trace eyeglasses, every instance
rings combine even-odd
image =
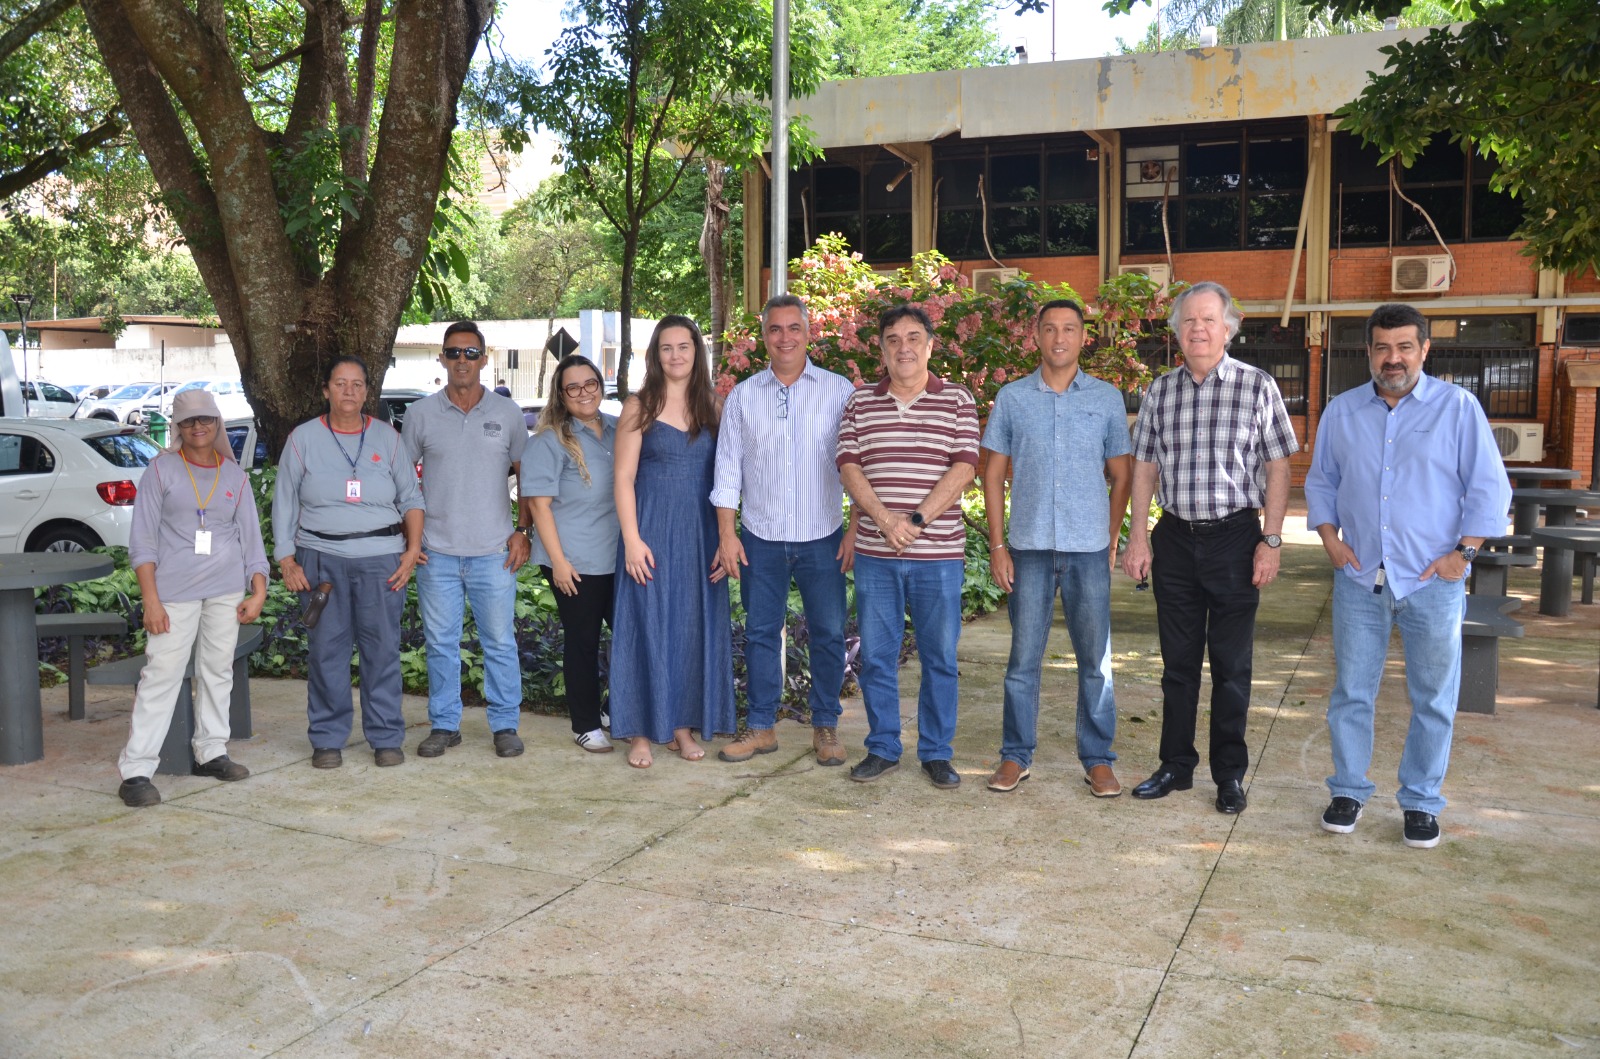
[[[585,395],[591,395],[599,391],[600,385],[598,380],[592,378],[583,383],[575,383],[564,385],[561,390],[567,397],[575,399]]]
[[[215,426],[217,422],[216,417],[208,416],[194,416],[184,420],[178,424],[179,429],[188,428],[209,428]]]
[[[789,399],[790,387],[780,386],[777,389],[778,408],[777,417],[781,420],[785,420],[788,418],[789,406]]]
[[[442,350],[444,358],[451,361],[457,360],[464,356],[468,361],[476,361],[484,355],[484,351],[481,347],[470,346],[466,347],[447,347]]]

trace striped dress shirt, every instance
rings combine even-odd
[[[786,388],[768,368],[736,385],[725,401],[719,430],[714,482],[709,501],[719,509],[742,509],[743,528],[764,540],[800,543],[827,537],[842,525],[843,492],[834,458],[842,409],[855,387],[851,380],[817,366],[808,359],[800,377]]]

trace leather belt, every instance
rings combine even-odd
[[[1241,509],[1220,518],[1208,520],[1186,520],[1169,512],[1164,512],[1163,519],[1170,519],[1178,527],[1198,536],[1222,531],[1246,521],[1255,522],[1258,516],[1257,509]]]
[[[376,530],[341,534],[329,534],[302,527],[307,533],[320,539],[332,541],[342,541],[358,539],[397,536],[403,534],[403,524],[395,524],[388,527]]]

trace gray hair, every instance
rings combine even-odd
[[[763,332],[768,324],[772,310],[785,307],[797,309],[801,316],[802,327],[809,335],[809,314],[805,301],[798,296],[790,293],[783,293],[771,297],[766,303],[762,311],[761,318]]]
[[[1223,308],[1224,318],[1228,331],[1228,340],[1229,344],[1237,336],[1243,321],[1243,317],[1236,307],[1229,291],[1220,284],[1212,281],[1203,281],[1193,285],[1176,297],[1172,303],[1167,323],[1174,335],[1178,334],[1178,322],[1185,304],[1190,297],[1199,294],[1210,293],[1219,297]]]

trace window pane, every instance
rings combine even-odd
[[[1046,195],[1051,201],[1058,201],[1064,199],[1095,199],[1098,195],[1098,162],[1089,160],[1085,149],[1048,154],[1046,161],[1047,169]]]
[[[1190,144],[1186,152],[1183,188],[1188,193],[1220,193],[1238,190],[1241,184],[1240,145],[1236,140],[1220,143]]]
[[[1376,146],[1362,146],[1359,137],[1343,132],[1335,133],[1335,180],[1348,186],[1361,187],[1382,187],[1387,185],[1387,165],[1379,162],[1381,153]]]
[[[814,208],[818,214],[859,210],[861,205],[861,176],[854,168],[834,166],[814,169],[815,204]]]
[[[1039,154],[1034,153],[1023,155],[1005,155],[992,157],[989,166],[990,177],[986,187],[991,204],[1014,202],[1037,202],[1040,198],[1041,177]]]
[[[1440,181],[1461,181],[1465,173],[1465,158],[1461,145],[1448,142],[1448,137],[1437,135],[1414,161],[1411,167],[1400,172],[1402,185]]]
[[[1161,221],[1161,202],[1148,200],[1127,200],[1124,205],[1125,219],[1124,250],[1130,252],[1161,252],[1164,248],[1163,232]],[[1176,250],[1178,207],[1175,201],[1171,206],[1168,223],[1172,226]]]
[[[112,465],[121,468],[146,467],[161,451],[144,435],[126,434],[105,436],[85,439],[90,448],[96,451]]]
[[[938,205],[942,208],[964,206],[975,206],[979,205],[978,182],[984,171],[984,162],[982,158],[963,158],[940,161],[935,168],[936,194]]]
[[[911,213],[907,212],[891,213],[868,213],[865,219],[865,233],[862,250],[864,258],[870,263],[905,261],[912,257]]]
[[[1465,195],[1462,186],[1434,188],[1406,188],[1406,195],[1427,211],[1437,228],[1441,237],[1448,242],[1463,239]],[[1402,202],[1399,207],[1401,214],[1400,242],[1437,242],[1426,220],[1409,205]]]
[[[1234,197],[1224,198],[1190,198],[1184,203],[1183,248],[1189,251],[1211,249],[1240,249],[1239,216],[1239,200]]]
[[[1339,228],[1341,245],[1387,244],[1390,234],[1390,195],[1385,191],[1353,192],[1347,190],[1335,202],[1336,215],[1335,222]]]
[[[1485,181],[1499,169],[1498,161],[1474,148],[1472,152],[1471,165],[1471,171],[1472,179],[1476,181]]]
[[[849,248],[854,251],[860,251],[862,247],[861,219],[859,214],[843,214],[831,216],[819,217],[813,225],[813,240],[821,233],[836,233],[843,236]]]
[[[1029,254],[1038,254],[1041,249],[1041,212],[1038,206],[1015,206],[992,209],[990,213],[992,228],[991,237],[994,253],[1001,257]]]
[[[985,257],[980,229],[981,215],[979,210],[940,210],[937,220],[936,246],[940,253],[954,260],[976,259]]]
[[[1462,316],[1457,319],[1456,337],[1450,341],[1439,340],[1435,344],[1440,346],[1461,347],[1468,346],[1479,347],[1528,346],[1533,344],[1535,318],[1531,315],[1518,314],[1514,315],[1484,315]]]
[[[1472,187],[1471,224],[1471,237],[1477,239],[1510,237],[1522,219],[1522,212],[1516,200],[1506,193],[1493,191],[1486,184],[1479,184]]]
[[[1257,248],[1293,248],[1301,210],[1302,194],[1252,195],[1248,201],[1249,216],[1248,245]]]
[[[913,177],[906,171],[908,167],[897,158],[889,161],[875,164],[868,169],[866,177],[866,206],[867,210],[880,209],[911,209]],[[887,190],[889,184],[898,180],[893,191]],[[904,179],[899,179],[904,172]]]
[[[1297,191],[1303,193],[1306,177],[1305,141],[1297,136],[1278,139],[1252,140],[1249,147],[1250,171],[1248,185],[1252,190],[1273,191]]]
[[[1365,347],[1365,319],[1353,317],[1335,317],[1330,322],[1331,340],[1329,345],[1339,347]]]
[[[1098,229],[1097,224],[1097,204],[1090,202],[1080,203],[1056,203],[1048,206],[1046,252],[1052,254],[1092,254],[1097,252]]]

